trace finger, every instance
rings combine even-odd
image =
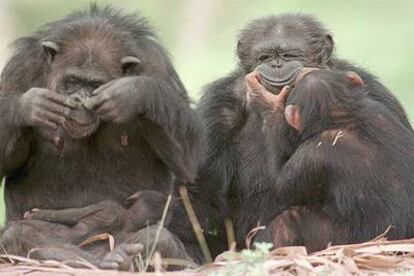
[[[137,244],[126,244],[124,249],[126,253],[131,256],[136,255],[144,250],[144,248],[143,244],[139,243],[135,243]]]
[[[248,87],[249,87],[253,90],[260,90],[263,88],[264,88],[260,83],[258,77],[259,77],[258,72],[253,71],[245,76],[246,83]]]
[[[247,77],[250,78],[254,78],[253,77],[257,79],[259,79],[260,75],[260,73],[256,71],[253,71],[249,73],[245,76]]]
[[[98,109],[101,105],[105,103],[108,99],[104,94],[100,94],[95,96],[94,96],[87,99],[83,102],[83,106],[87,109],[90,110],[94,110]]]
[[[33,125],[35,125],[41,127],[52,128],[50,129],[56,130],[58,126],[57,124],[51,121],[50,121],[41,115],[34,115],[33,118]]]
[[[119,264],[117,262],[111,261],[104,261],[100,263],[99,267],[102,269],[114,270],[118,270]]]
[[[53,102],[44,102],[40,105],[47,110],[58,114],[63,115],[68,118],[69,117],[71,117],[71,109],[68,107],[63,106],[55,103]]]
[[[79,102],[74,99],[64,95],[59,94],[54,92],[49,92],[51,93],[45,93],[44,96],[48,99],[58,104],[60,104],[71,108],[76,109],[80,108],[81,106],[80,102]]]
[[[106,89],[113,84],[113,81],[112,81],[110,82],[109,82],[105,84],[100,86],[91,93],[94,96],[99,95],[102,91]]]
[[[55,125],[56,126],[54,129],[58,128],[57,127],[57,125],[62,124],[65,122],[65,118],[61,116],[47,110],[43,110],[38,112],[37,116],[42,122],[46,123],[50,123]]]
[[[285,102],[288,96],[289,92],[290,86],[284,86],[280,92],[277,96],[277,100],[280,104],[284,105]]]

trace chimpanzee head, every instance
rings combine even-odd
[[[333,126],[339,126],[349,123],[353,118],[353,111],[360,107],[362,98],[366,97],[366,93],[360,89],[363,85],[362,79],[354,72],[341,72],[340,71],[322,70],[309,70],[306,75],[301,74],[302,78],[298,80],[294,89],[290,92],[285,104],[285,118],[289,125],[305,136],[306,136]]]
[[[169,69],[169,61],[162,49],[156,42],[153,34],[144,20],[135,16],[124,16],[120,12],[109,7],[103,8],[92,6],[90,11],[74,13],[61,20],[47,24],[39,31],[33,35],[43,52],[42,56],[44,72],[38,72],[45,74],[44,85],[55,92],[70,96],[81,102],[90,96],[95,89],[111,81],[125,76],[142,75],[161,75]],[[93,113],[84,108],[74,112],[72,120],[67,120],[64,127],[72,137],[77,138],[90,135],[99,126],[99,121]]]
[[[247,26],[240,34],[238,43],[237,52],[242,67],[246,73],[257,71],[260,73],[260,81],[266,88],[274,93],[279,93],[282,87],[291,83],[295,78],[302,67],[322,67],[326,66],[331,57],[334,45],[333,40],[330,34],[322,25],[322,24],[310,16],[298,14],[281,14],[283,15],[265,17],[254,21]]]
[[[167,197],[160,192],[152,190],[147,190],[143,189],[145,190],[140,190],[128,198],[125,205],[128,209],[128,218],[130,223],[126,226],[127,230],[138,230],[148,225],[154,224],[161,220],[162,215],[167,201]],[[170,220],[171,215],[169,212],[165,222],[168,224]]]

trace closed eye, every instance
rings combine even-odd
[[[282,55],[284,56],[282,57],[289,58],[297,58],[303,56],[299,53],[286,53]]]
[[[265,54],[263,56],[262,54],[259,58],[259,61],[263,62],[263,61],[267,60],[272,56]]]

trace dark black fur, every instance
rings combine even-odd
[[[273,203],[267,206],[262,204],[264,199],[269,195],[269,190],[275,187],[282,166],[292,153],[289,149],[290,141],[286,141],[287,145],[281,146],[282,140],[274,139],[273,144],[279,146],[277,151],[265,141],[266,136],[262,133],[263,119],[260,114],[246,107],[246,88],[244,77],[262,62],[258,54],[252,49],[257,45],[265,41],[271,41],[268,51],[272,53],[267,60],[273,59],[282,64],[292,60],[300,61],[304,66],[317,67],[328,67],[336,69],[356,71],[364,80],[369,99],[388,110],[393,115],[411,132],[411,127],[403,109],[391,92],[366,71],[347,62],[335,58],[333,54],[333,41],[328,31],[316,20],[310,16],[297,14],[282,14],[284,15],[266,17],[253,21],[241,33],[238,46],[238,53],[240,61],[240,67],[225,77],[214,82],[207,87],[199,105],[199,110],[207,130],[207,142],[208,148],[207,159],[199,175],[198,183],[210,183],[211,190],[218,191],[218,196],[223,198],[227,203],[229,215],[233,221],[238,245],[242,248],[247,233],[259,223],[266,225],[277,215],[280,210],[274,208]],[[286,56],[279,46],[285,47],[291,43],[298,43],[304,49],[298,57]],[[214,216],[215,204],[219,201],[214,199],[211,203],[209,210],[213,210],[210,219]],[[281,129],[275,130],[284,138],[282,123],[276,124]],[[219,210],[215,215],[219,219],[224,212],[219,205]],[[283,32],[272,32],[278,29]],[[217,227],[221,228],[222,222]]]
[[[414,136],[411,130],[407,129],[385,105],[369,96],[369,87],[351,84],[345,73],[325,70],[321,70],[307,74],[289,94],[286,104],[297,106],[302,129],[299,131],[291,129],[291,136],[285,136],[285,139],[297,138],[289,150],[294,152],[279,173],[276,184],[269,188],[268,192],[262,200],[263,206],[269,206],[273,210],[280,214],[263,233],[259,234],[258,240],[272,240],[275,246],[305,245],[310,251],[321,250],[329,244],[343,244],[367,241],[383,233],[389,226],[393,226],[387,237],[393,239],[410,238],[414,236],[413,218],[414,174],[412,168],[414,161]],[[275,123],[280,125],[276,107],[265,115],[265,133]],[[278,141],[282,139],[279,135],[274,138]]]
[[[164,194],[151,190],[141,190],[133,195],[122,205],[116,201],[107,200],[81,208],[71,208],[59,210],[40,209],[25,213],[25,220],[11,222],[1,238],[1,242],[5,248],[18,248],[18,252],[25,255],[30,254],[32,258],[47,259],[55,259],[56,249],[70,250],[72,255],[66,255],[64,261],[75,261],[78,257],[82,257],[95,265],[106,266],[102,258],[109,253],[109,241],[92,241],[84,246],[87,250],[83,251],[78,246],[97,235],[108,233],[114,238],[117,244],[125,243],[140,230],[150,225],[158,223],[161,219],[167,198]],[[137,246],[134,254],[143,253],[144,247]],[[171,218],[171,211],[168,211],[165,222],[168,226]],[[159,249],[164,252],[163,244],[158,244]],[[152,243],[147,243],[145,248],[149,248]],[[37,248],[33,252],[29,252],[34,248]]]
[[[0,175],[6,177],[5,198],[7,222],[22,219],[24,212],[33,208],[48,209],[59,209],[83,207],[105,200],[120,202],[138,190],[151,189],[167,194],[172,193],[175,180],[185,183],[193,181],[200,156],[202,128],[196,114],[191,108],[186,92],[166,53],[159,44],[144,19],[135,15],[124,15],[111,7],[99,8],[93,5],[90,10],[72,14],[60,20],[49,23],[30,36],[18,39],[14,45],[15,51],[1,75],[0,114]],[[96,87],[114,80],[124,81],[120,87],[101,91],[102,95],[113,95],[120,89],[132,97],[124,99],[124,105],[119,106],[115,113],[102,120],[98,129],[87,138],[73,139],[63,133],[64,143],[57,148],[44,134],[44,126],[40,127],[28,123],[38,122],[35,111],[29,114],[28,109],[35,105],[45,107],[49,104],[48,98],[39,96],[39,88],[55,88],[64,100],[68,102],[67,83],[58,83],[68,64],[74,68],[76,83],[71,79],[68,83],[85,90],[90,95]],[[119,60],[126,55],[138,57],[141,61],[139,70],[132,67],[126,76]],[[60,47],[57,53],[49,52],[40,44],[44,41],[53,41]],[[62,114],[55,114],[56,120],[71,119],[69,109],[65,106],[59,106]],[[129,115],[125,119],[120,114]],[[22,101],[26,104],[22,109]],[[25,101],[21,100],[25,94]]]

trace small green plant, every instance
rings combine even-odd
[[[262,276],[269,275],[264,266],[264,263],[269,252],[272,247],[272,243],[254,243],[255,249],[245,249],[238,253],[234,254],[230,254],[224,259],[229,262],[226,266],[217,271],[210,273],[209,276],[242,276],[246,275],[253,276]]]

